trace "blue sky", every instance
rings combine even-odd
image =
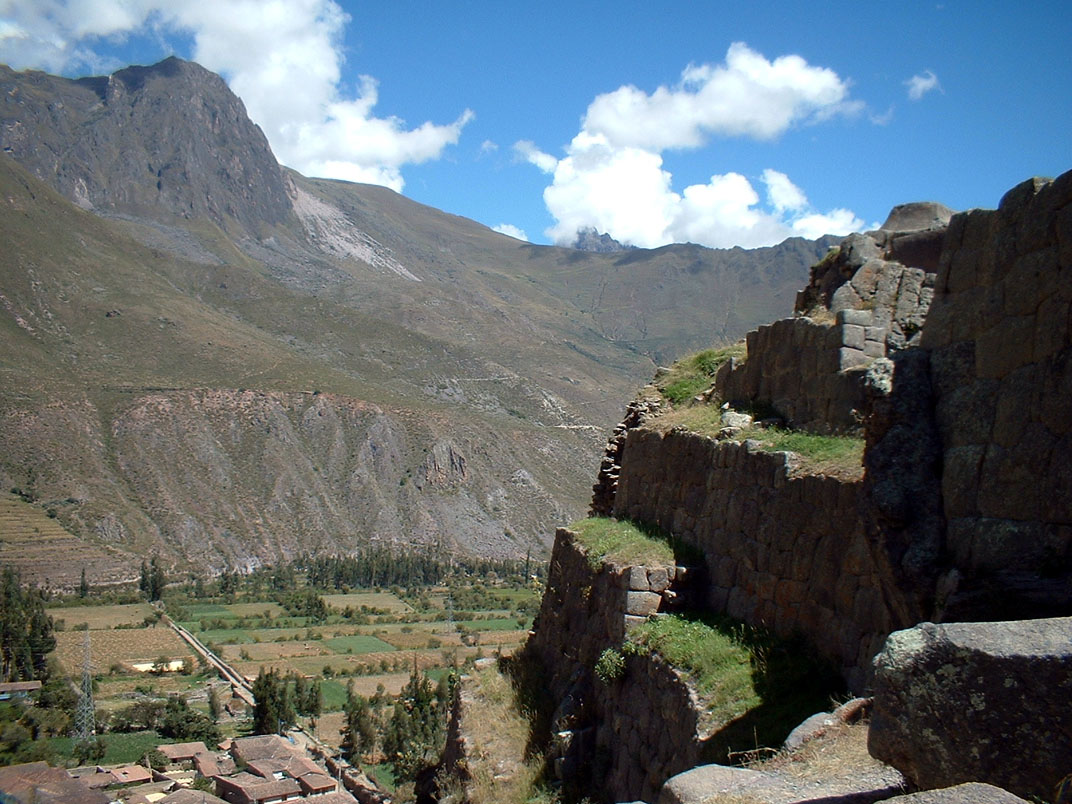
[[[289,0],[0,0],[0,61],[74,76],[108,72],[129,63],[151,63],[171,54],[198,61],[224,75],[266,133],[279,159],[303,172],[384,183],[419,201],[540,242],[569,242],[577,228],[590,226],[642,247],[686,239],[712,246],[764,245],[794,234],[840,233],[881,222],[895,203],[936,199],[958,209],[996,205],[1005,189],[1033,175],[1054,175],[1072,168],[1072,10],[1067,2],[824,3],[716,2],[519,3]]]

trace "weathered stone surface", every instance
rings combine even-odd
[[[849,768],[823,779],[805,780],[781,773],[717,765],[702,765],[668,779],[659,792],[657,804],[716,804],[723,800],[735,803],[745,801],[751,804],[803,804],[807,802],[836,802],[840,804],[867,804],[888,799],[903,790],[903,778],[891,769],[860,771]]]
[[[662,601],[662,596],[657,593],[642,591],[628,591],[626,597],[626,614],[634,616],[647,617],[657,612]]]
[[[969,781],[986,781],[1022,796],[1048,797],[1072,762],[1072,617],[998,623],[925,624],[892,634],[875,662],[874,707],[868,748],[874,756],[900,770],[919,787],[943,787]]]
[[[934,202],[911,202],[894,207],[880,229],[892,232],[902,232],[943,227],[949,223],[954,211],[942,204]]]
[[[1002,789],[988,784],[972,782],[946,788],[931,790],[895,797],[888,800],[897,804],[1029,804],[1025,800]]]

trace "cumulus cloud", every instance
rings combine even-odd
[[[37,0],[33,3],[17,3],[0,1],[0,58],[17,68],[34,67],[57,72],[100,68],[105,62],[92,50],[103,39],[122,39],[133,34],[192,36],[194,60],[223,75],[243,100],[252,119],[262,127],[280,161],[307,174],[382,184],[400,191],[403,185],[401,167],[438,158],[446,147],[456,143],[473,114],[466,109],[451,124],[424,123],[415,127],[394,116],[377,117],[378,85],[373,77],[361,76],[357,87],[349,92],[341,85],[342,31],[351,18],[332,0],[217,0],[211,4],[195,0]]]
[[[750,137],[765,140],[773,139],[796,123],[827,118],[834,114],[860,111],[861,105],[849,100],[849,85],[830,69],[811,66],[801,57],[789,54],[771,61],[739,41],[729,46],[724,65],[691,65],[682,72],[680,81],[675,87],[660,87],[649,95],[632,85],[596,97],[586,112],[583,128],[591,133],[604,135],[612,145],[639,147],[657,151],[702,145],[709,134]]]
[[[731,45],[724,64],[687,67],[677,87],[661,87],[649,95],[631,85],[597,97],[589,106],[582,127],[559,160],[526,140],[514,144],[515,153],[553,178],[544,191],[544,203],[557,222],[546,232],[558,245],[573,243],[579,230],[593,228],[627,244],[650,247],[685,241],[716,247],[769,245],[795,235],[846,234],[865,225],[850,210],[836,209],[824,214],[812,208],[805,194],[786,174],[768,168],[759,179],[767,191],[763,200],[748,177],[735,172],[712,175],[707,183],[690,185],[677,193],[663,162],[663,150],[701,147],[713,135],[770,139],[797,125],[857,112],[862,106],[849,98],[848,83],[831,70],[811,66],[799,56],[782,56],[771,62],[742,43]]]
[[[914,75],[903,83],[908,87],[908,96],[910,100],[917,101],[930,91],[941,88],[936,74],[932,70],[927,70],[922,74]]]
[[[502,223],[493,227],[492,226],[493,231],[509,236],[513,238],[527,242],[529,239],[526,233],[518,227],[507,223]]]

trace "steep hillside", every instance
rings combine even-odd
[[[658,364],[700,344],[737,337],[750,326],[784,312],[827,242],[792,240],[770,249],[717,251],[689,245],[601,254],[525,244],[467,220],[419,205],[385,188],[302,177],[275,164],[262,135],[218,76],[171,58],[158,65],[77,81],[0,69],[0,236],[5,244],[0,269],[0,482],[25,489],[43,503],[61,500],[57,516],[81,538],[140,554],[155,550],[182,564],[247,566],[291,555],[303,546],[340,552],[371,538],[501,555],[544,551],[548,523],[579,514],[603,436],[620,413],[619,400]]]

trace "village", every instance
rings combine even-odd
[[[154,763],[113,766],[90,765],[67,770],[36,762],[0,768],[0,788],[16,801],[39,804],[207,804],[270,804],[315,797],[316,804],[383,804],[389,800],[367,776],[343,762],[324,755],[322,748],[296,728],[286,736],[268,735],[228,738],[212,749],[201,742],[162,744],[157,750],[166,760],[164,767],[153,767]]]

